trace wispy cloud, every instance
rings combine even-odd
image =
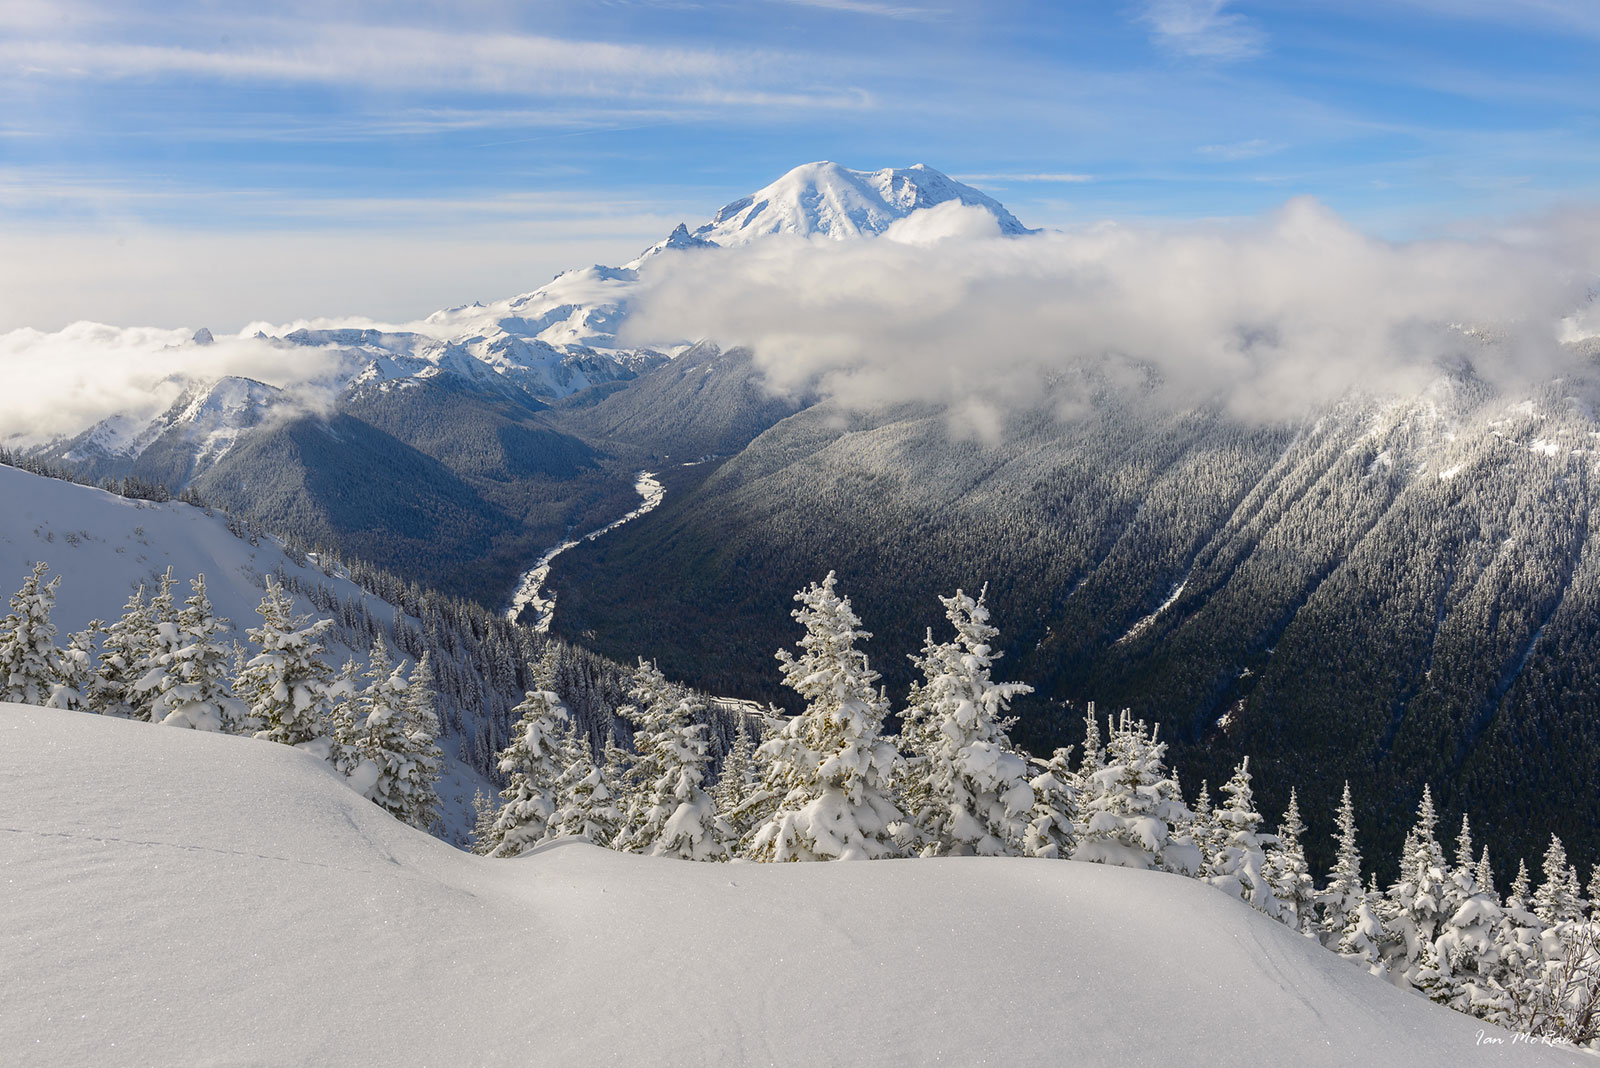
[[[778,0],[784,4],[877,17],[929,21],[942,18],[944,14],[941,10],[919,5],[882,3],[875,0]]]
[[[1282,143],[1259,138],[1230,143],[1203,145],[1196,150],[1199,154],[1210,158],[1227,161],[1235,161],[1258,158],[1279,152],[1286,146]]]
[[[1262,54],[1266,47],[1266,36],[1255,23],[1241,15],[1226,10],[1229,0],[1149,0],[1140,18],[1152,29],[1155,41],[1164,48],[1189,57],[1226,61],[1243,60]]]
[[[667,99],[723,106],[861,107],[867,95],[849,86],[828,85],[816,79],[805,58],[776,51],[707,49],[522,34],[445,30],[419,27],[327,24],[290,28],[265,19],[243,22],[219,44],[112,42],[42,32],[0,41],[0,65],[17,77],[93,80],[183,76],[242,82],[310,83],[396,89],[446,89],[453,92],[528,94],[563,97]]]
[[[992,173],[964,174],[952,176],[963,182],[978,183],[984,182],[995,183],[1087,183],[1095,180],[1093,175],[1084,173],[1061,172]]]
[[[875,241],[833,242],[775,238],[743,247],[658,257],[644,266],[645,284],[627,328],[636,338],[705,337],[750,345],[773,387],[787,392],[819,388],[843,405],[864,408],[917,400],[1011,412],[1037,402],[1052,381],[1098,374],[1159,382],[1174,404],[1223,403],[1239,414],[1267,419],[1314,408],[1349,391],[1413,390],[1438,374],[1441,364],[1467,359],[1487,379],[1519,383],[1542,379],[1570,357],[1559,348],[1563,320],[1583,305],[1600,261],[1600,213],[1575,213],[1527,225],[1515,238],[1498,233],[1451,241],[1385,242],[1361,233],[1315,201],[1301,197],[1265,218],[1225,223],[1133,227],[1112,225],[1007,240],[982,210],[949,204],[918,212]],[[1463,333],[1461,323],[1491,326],[1503,340],[1490,346]]]
[[[1590,0],[1401,0],[1401,2],[1448,17],[1487,20],[1522,26],[1532,23],[1582,33],[1588,36],[1600,37],[1600,6]],[[1394,0],[1384,0],[1385,6]]]

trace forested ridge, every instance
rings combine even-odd
[[[1600,562],[1589,539],[1596,424],[1584,400],[1593,384],[1572,380],[1510,398],[1464,371],[1407,400],[1353,397],[1309,420],[1262,424],[1203,407],[1182,410],[1108,390],[1068,419],[1049,407],[1014,414],[1000,443],[961,438],[941,410],[906,408],[860,414],[821,404],[784,420],[643,520],[562,557],[550,578],[561,599],[554,627],[616,657],[647,648],[668,671],[714,691],[783,701],[760,662],[780,642],[786,620],[770,606],[819,571],[833,568],[860,593],[866,623],[886,649],[913,649],[926,622],[919,591],[988,583],[1014,669],[1038,689],[1018,702],[1017,738],[1039,751],[1070,737],[1084,699],[1160,719],[1185,771],[1217,780],[1247,751],[1272,780],[1297,780],[1306,803],[1333,804],[1346,778],[1378,843],[1396,849],[1426,780],[1451,816],[1475,796],[1487,804],[1479,828],[1502,856],[1537,851],[1531,824],[1549,824],[1584,857],[1600,854]],[[910,683],[910,663],[892,655],[879,660],[892,693]],[[628,606],[671,603],[673,628]],[[1268,785],[1266,803],[1285,803]]]

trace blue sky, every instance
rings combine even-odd
[[[1594,201],[1600,185],[1600,4],[1593,0],[1160,0],[955,3],[941,0],[741,0],[737,2],[285,3],[6,0],[0,7],[0,328],[56,328],[73,319],[235,328],[250,320],[354,313],[396,319],[530,289],[562,267],[626,259],[682,219],[693,223],[800,162],[828,158],[862,170],[924,162],[995,194],[1029,225],[1074,227],[1103,219],[1184,219],[1255,215],[1307,193],[1367,230],[1400,238]]]

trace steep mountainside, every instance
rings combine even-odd
[[[1204,409],[1176,412],[1124,395],[1103,394],[1090,414],[1059,424],[1051,415],[1019,416],[998,446],[951,439],[942,413],[910,408],[853,417],[824,403],[789,418],[645,518],[559,559],[549,583],[560,595],[555,631],[593,635],[601,651],[649,647],[666,670],[722,691],[781,700],[771,652],[793,640],[790,593],[835,568],[874,637],[874,665],[901,691],[924,628],[939,618],[934,594],[987,583],[1006,652],[1005,673],[1040,688],[1020,709],[1017,736],[1037,751],[1079,740],[1081,712],[1059,703],[1092,699],[1160,721],[1189,782],[1219,782],[1245,752],[1262,771],[1265,809],[1281,810],[1294,783],[1308,812],[1331,811],[1346,777],[1353,783],[1378,858],[1391,857],[1425,780],[1448,811],[1469,810],[1503,864],[1541,853],[1549,826],[1589,862],[1600,848],[1600,544],[1590,537],[1599,486],[1592,448],[1600,429],[1581,400],[1595,385],[1569,381],[1528,398],[1506,398],[1461,374],[1406,402],[1347,401],[1305,425],[1249,426]],[[663,631],[637,604],[670,605],[676,627]]]

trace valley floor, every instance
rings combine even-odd
[[[321,761],[284,746],[61,711],[0,706],[0,1045],[8,1063],[31,1065],[907,1065],[1403,1064],[1407,1066],[1579,1062],[1570,1051],[1537,1048],[1387,985],[1213,889],[1180,877],[1029,858],[784,865],[702,864],[621,854],[561,840],[512,861],[466,855],[393,820],[344,786]]]

